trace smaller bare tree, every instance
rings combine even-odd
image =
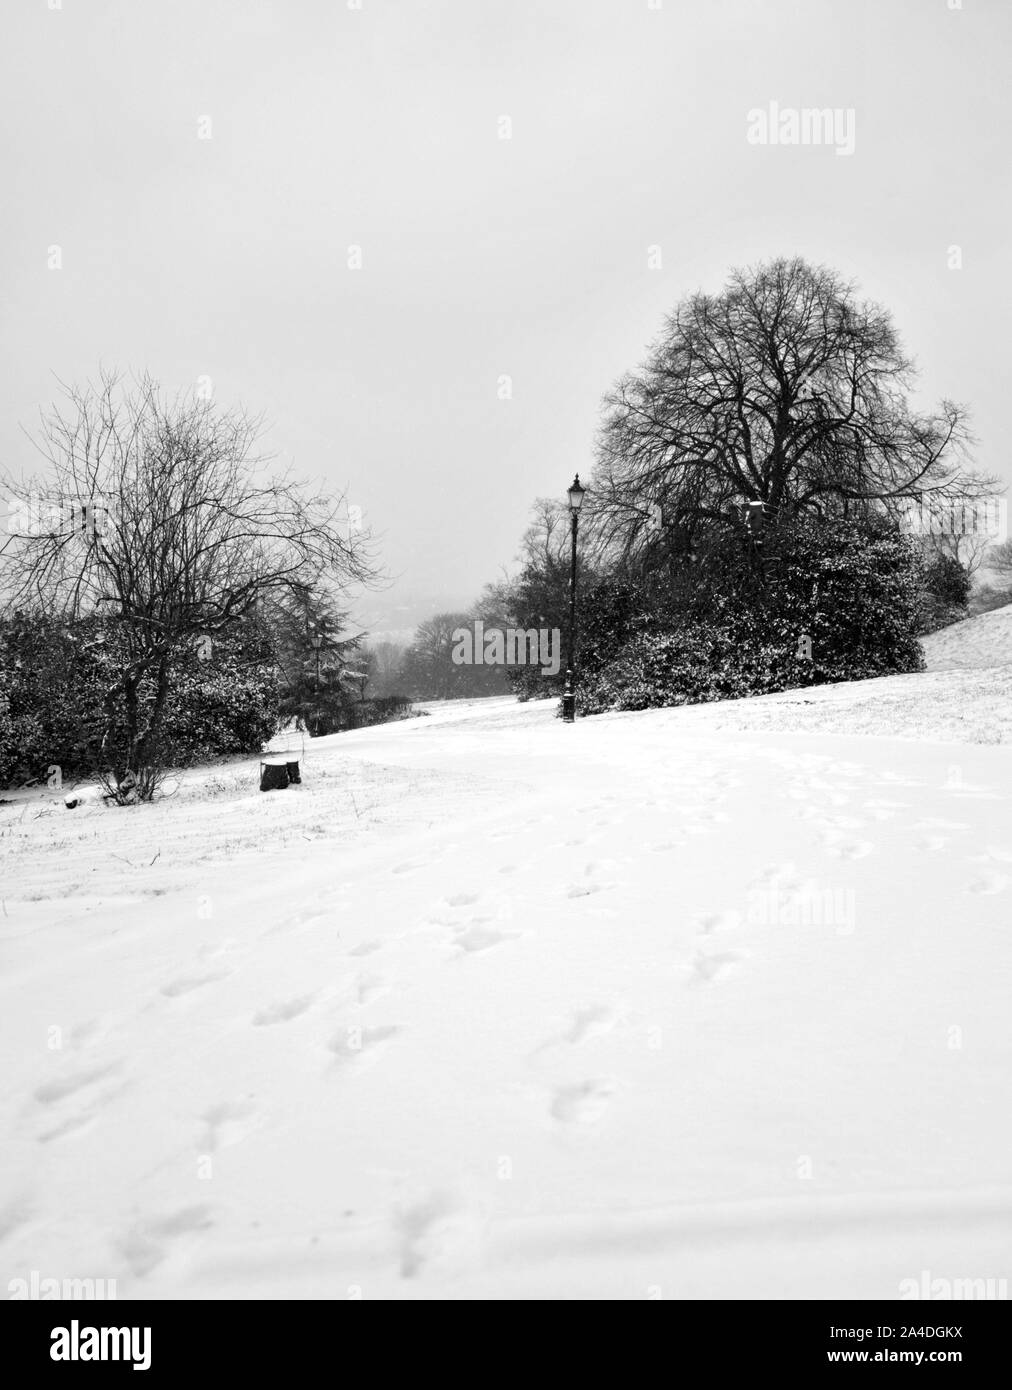
[[[6,609],[40,610],[67,622],[97,613],[112,627],[115,675],[105,693],[106,727],[103,755],[115,796],[142,799],[152,794],[149,769],[160,760],[163,719],[178,661],[281,595],[372,580],[367,532],[348,537],[342,499],[315,493],[286,473],[275,473],[258,450],[262,422],[240,411],[220,411],[207,401],[181,396],[169,401],[148,375],[128,388],[116,374],[103,374],[97,386],[65,388],[67,403],[44,416],[36,443],[47,463],[42,485],[6,480],[9,493],[21,500],[20,521],[0,551],[0,601]]]

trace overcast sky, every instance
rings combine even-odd
[[[6,0],[0,79],[4,117],[0,249],[3,298],[0,457],[8,468],[34,467],[23,433],[64,380],[85,380],[102,364],[149,370],[174,392],[211,377],[216,401],[267,413],[270,448],[301,471],[344,488],[378,534],[394,586],[359,609],[376,629],[409,626],[436,607],[465,604],[513,558],[534,497],[564,492],[576,469],[588,473],[602,392],[643,354],[667,310],[695,288],[719,289],[731,266],[794,252],[838,268],[889,307],[921,367],[924,402],[948,395],[972,406],[981,466],[1008,480],[1010,137],[1008,73],[1012,6],[1001,0],[827,0],[360,0],[61,0]],[[827,106],[854,113],[854,148],[749,144],[749,110]],[[361,247],[361,269],[348,268],[351,246]]]

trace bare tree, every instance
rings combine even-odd
[[[600,543],[620,555],[641,549],[662,526],[690,537],[697,527],[738,521],[741,500],[761,501],[772,513],[793,509],[843,515],[873,508],[899,514],[909,502],[941,495],[985,495],[994,482],[962,472],[970,439],[964,407],[944,400],[934,413],[918,414],[908,400],[915,373],[886,310],[857,300],[854,287],[829,270],[793,258],[734,273],[720,296],[694,294],[676,307],[643,367],[623,378],[607,398],[589,507]]]
[[[22,521],[0,551],[0,595],[7,610],[37,609],[66,622],[94,613],[107,619],[116,634],[116,678],[104,694],[108,720],[106,753],[117,785],[137,785],[141,769],[156,761],[161,724],[177,661],[197,643],[209,641],[276,596],[372,579],[367,536],[351,537],[342,519],[341,499],[314,494],[285,473],[274,473],[257,450],[262,422],[239,411],[220,411],[207,401],[181,396],[169,401],[146,374],[130,387],[114,374],[103,374],[97,386],[65,388],[67,403],[44,416],[36,442],[47,464],[41,484],[8,483],[8,490],[22,499]]]

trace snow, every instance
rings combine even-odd
[[[928,671],[942,671],[960,668],[986,668],[1012,665],[1012,604],[952,624],[921,639]]]
[[[950,672],[864,682],[713,706],[609,716],[562,725],[549,702],[475,701],[429,706],[429,716],[308,742],[301,786],[261,795],[255,757],[187,773],[174,796],[148,808],[65,807],[59,791],[16,794],[0,810],[0,1034],[3,1050],[0,1277],[116,1278],[118,1298],[498,1298],[898,1297],[902,1279],[1008,1277],[1012,1227],[1008,1099],[1012,824],[1007,672]],[[979,718],[970,693],[982,678],[997,680]]]

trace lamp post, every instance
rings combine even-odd
[[[577,473],[568,491],[568,502],[571,518],[571,553],[570,610],[566,680],[562,701],[562,715],[564,722],[573,722],[575,718],[576,625],[577,554],[578,517],[585,491]]]
[[[320,651],[322,643],[322,635],[318,633],[313,633],[310,638],[311,645],[315,652],[315,685],[316,703],[314,736],[318,735],[320,718]]]

